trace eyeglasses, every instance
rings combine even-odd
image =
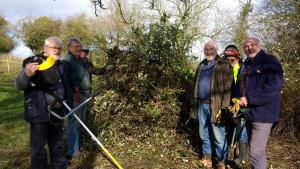
[[[49,46],[45,46],[52,49],[61,50],[63,49],[61,47]]]
[[[230,62],[233,62],[237,59],[230,58],[225,59]]]

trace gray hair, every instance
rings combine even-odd
[[[210,39],[206,44],[205,42],[204,49],[207,45],[211,45],[214,46],[214,47],[217,51],[218,48],[216,42],[214,40]]]
[[[255,37],[247,37],[244,42],[243,45],[245,45],[245,43],[251,40],[255,41],[258,45],[259,46],[261,47],[261,43],[259,39]]]
[[[45,41],[44,44],[45,46],[49,46],[51,42],[56,44],[62,46],[62,41],[59,37],[55,36],[50,36],[52,37],[48,37]]]
[[[80,42],[79,38],[75,37],[72,37],[68,39],[67,47],[69,47],[73,42],[76,43],[81,44],[81,40]]]

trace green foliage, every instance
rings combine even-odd
[[[59,36],[61,29],[62,22],[59,20],[52,19],[46,16],[43,16],[36,19],[24,22],[22,26],[23,40],[26,46],[28,47],[36,53],[41,52],[43,48],[44,42],[44,40],[50,36]]]
[[[173,23],[169,23],[169,16],[164,14],[158,23],[154,23],[149,26],[149,30],[143,30],[140,28],[135,28],[132,32],[134,36],[133,41],[134,43],[130,44],[132,49],[142,54],[143,59],[143,64],[140,64],[145,67],[141,70],[150,70],[147,77],[151,79],[150,82],[154,82],[158,84],[158,87],[180,87],[184,82],[184,80],[189,80],[191,73],[188,60],[189,58],[188,52],[191,46],[191,39],[187,33],[182,28],[181,24]]]
[[[89,21],[87,17],[83,14],[82,14],[78,16],[71,17],[65,20],[62,31],[61,36],[64,42],[67,43],[68,39],[71,37],[76,37],[80,39],[81,41],[83,46],[88,47],[93,50],[90,52],[90,56],[99,56],[99,55],[105,58],[106,60],[107,54],[106,56],[107,49],[107,45],[105,37],[103,36],[101,32],[99,32],[89,24],[92,21]],[[94,60],[98,63],[99,63],[103,62],[103,58],[97,57]]]
[[[0,53],[7,53],[11,51],[14,47],[15,45],[11,37],[9,37],[7,33],[9,32],[7,31],[9,31],[7,27],[8,23],[1,15],[0,18]]]
[[[97,88],[106,89],[101,96],[97,97],[94,104],[92,116],[92,126],[96,128],[104,123],[108,123],[112,125],[123,126],[119,129],[112,126],[106,126],[118,133],[141,134],[143,129],[140,131],[132,130],[139,126],[176,126],[176,119],[181,105],[186,103],[184,96],[188,95],[191,88],[191,81],[193,78],[193,72],[189,67],[188,54],[188,41],[179,41],[185,36],[178,24],[173,24],[168,21],[168,17],[164,15],[160,22],[151,24],[148,29],[142,28],[134,28],[130,34],[131,40],[128,44],[128,51],[121,51],[117,47],[108,51],[109,57],[108,63],[116,65],[116,68],[112,74],[106,74]],[[108,122],[114,119],[105,119],[107,114],[115,116],[120,121]],[[99,100],[97,98],[106,98]]]
[[[237,44],[238,50],[239,48],[241,53],[242,53],[243,45],[242,45],[244,40],[246,39],[248,33],[246,32],[249,30],[249,26],[248,19],[249,16],[252,11],[252,7],[251,0],[246,0],[248,1],[244,4],[243,5],[238,18],[235,28],[235,33],[233,41]]]
[[[68,38],[73,37],[78,37],[82,42],[84,44],[88,46],[93,44],[94,40],[94,33],[91,29],[91,27],[86,23],[88,23],[87,19],[85,15],[81,15],[79,16],[71,17],[67,19],[64,23],[62,34],[62,37],[65,42],[67,42]]]

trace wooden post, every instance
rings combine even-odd
[[[9,55],[7,55],[7,73],[10,73],[10,66],[9,59]]]

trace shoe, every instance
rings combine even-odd
[[[240,149],[241,163],[244,164],[245,164],[248,159],[248,148],[247,143],[243,143],[241,140],[239,144]]]
[[[200,162],[202,166],[203,167],[208,168],[212,168],[212,161],[210,156],[204,156],[201,160]]]
[[[224,161],[219,161],[217,167],[217,169],[225,169],[226,168],[225,163]]]

